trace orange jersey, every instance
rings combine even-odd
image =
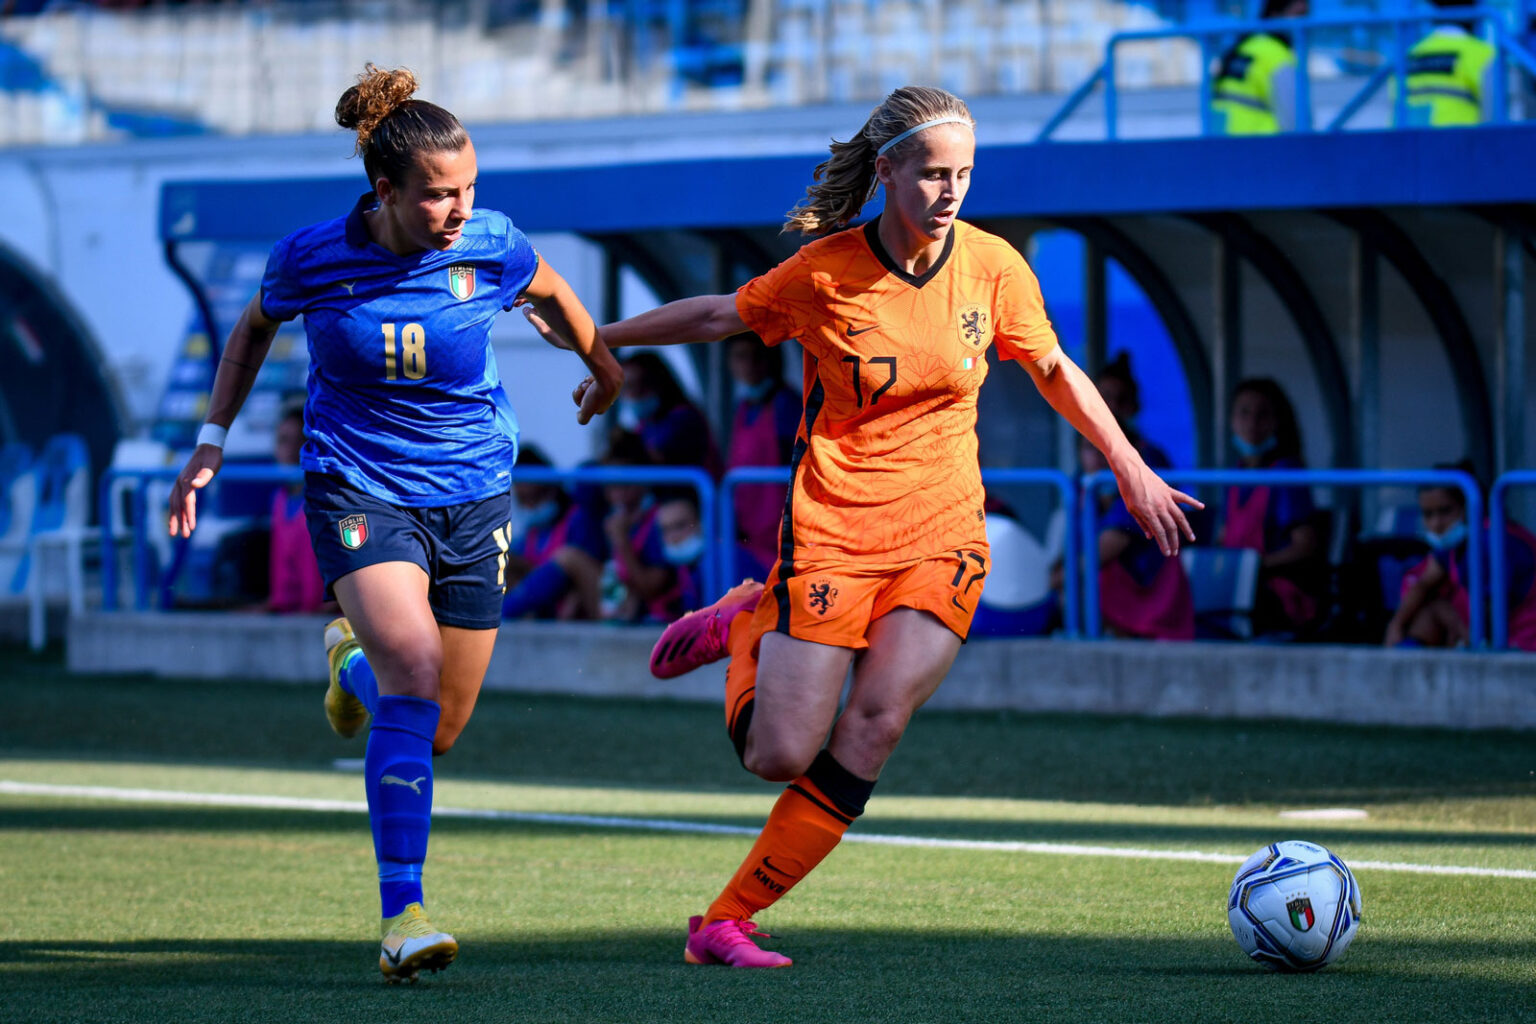
[[[788,573],[839,563],[894,567],[955,550],[987,551],[975,428],[977,393],[987,373],[986,350],[995,343],[1003,358],[1036,360],[1057,346],[1034,274],[1010,243],[961,221],[954,222],[941,257],[921,277],[904,273],[878,242],[877,221],[813,241],[777,267],[741,287],[735,300],[744,323],[771,345],[797,338],[805,350],[804,413],[792,462],[793,484],[781,529],[780,556]]]

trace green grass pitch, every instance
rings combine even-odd
[[[1357,868],[1366,920],[1345,960],[1319,975],[1273,976],[1239,953],[1224,918],[1232,864],[1012,850],[845,844],[760,922],[797,964],[772,973],[686,966],[681,959],[684,923],[717,893],[749,845],[744,836],[466,816],[473,811],[656,819],[693,825],[757,827],[779,788],[750,778],[736,763],[714,706],[486,694],[459,748],[437,764],[437,807],[426,886],[433,917],[462,941],[460,961],[414,986],[385,987],[376,971],[377,902],[366,817],[352,809],[313,810],[301,801],[362,801],[358,773],[335,759],[362,757],[363,741],[340,742],[325,728],[316,687],[69,677],[55,663],[0,653],[0,830],[0,1020],[43,1022],[891,1021],[1280,1021],[1536,1021],[1536,740],[1528,734],[920,712],[855,833],[1243,855],[1272,840],[1303,837],[1325,844]],[[300,802],[269,808],[121,798],[123,790],[276,797]],[[1366,810],[1362,821],[1282,819],[1281,811],[1328,807]],[[1507,870],[1517,877],[1370,868],[1383,863]],[[37,792],[37,786],[102,788],[101,796]]]

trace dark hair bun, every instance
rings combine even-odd
[[[339,126],[357,131],[357,151],[361,152],[378,124],[394,110],[411,98],[417,88],[417,79],[410,70],[403,68],[384,70],[369,62],[354,85],[343,94],[336,105],[335,119]]]

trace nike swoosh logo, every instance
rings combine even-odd
[[[846,333],[848,337],[854,337],[875,329],[879,325],[870,325],[855,329],[852,325],[848,327]]]
[[[955,607],[963,612],[968,610],[959,602],[958,598],[952,595],[951,599],[954,606]]]
[[[383,775],[380,780],[381,785],[389,784],[403,786],[409,788],[418,795],[422,795],[418,784],[425,780],[425,776],[419,777],[412,781],[408,781],[393,775]]]
[[[395,966],[399,966],[403,950],[403,942],[400,949],[392,952],[388,947],[383,947],[382,951],[386,958]]]
[[[771,862],[771,858],[765,856],[762,860],[762,864],[768,869],[789,879],[796,879],[800,877],[775,866]]]

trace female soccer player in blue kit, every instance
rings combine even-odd
[[[449,965],[458,945],[424,915],[421,878],[430,821],[433,755],[449,750],[471,715],[491,654],[501,611],[518,428],[495,366],[487,332],[496,314],[526,300],[547,320],[559,321],[597,384],[578,399],[579,423],[605,411],[619,393],[623,375],[573,291],[502,213],[472,209],[477,168],[475,149],[458,119],[440,106],[410,98],[417,84],[410,71],[369,67],[337,103],[336,121],[355,132],[372,190],[346,216],[299,230],[276,243],[259,292],[247,306],[225,347],[196,449],[175,484],[170,503],[169,532],[187,537],[196,524],[196,494],[220,469],[224,435],[248,394],[280,322],[303,315],[311,359],[305,413],[305,512],[321,570],[345,614],[325,630],[331,677],[324,708],[335,732],[351,737],[372,717],[364,772],[380,882],[383,921],[380,971],[392,983]]]

